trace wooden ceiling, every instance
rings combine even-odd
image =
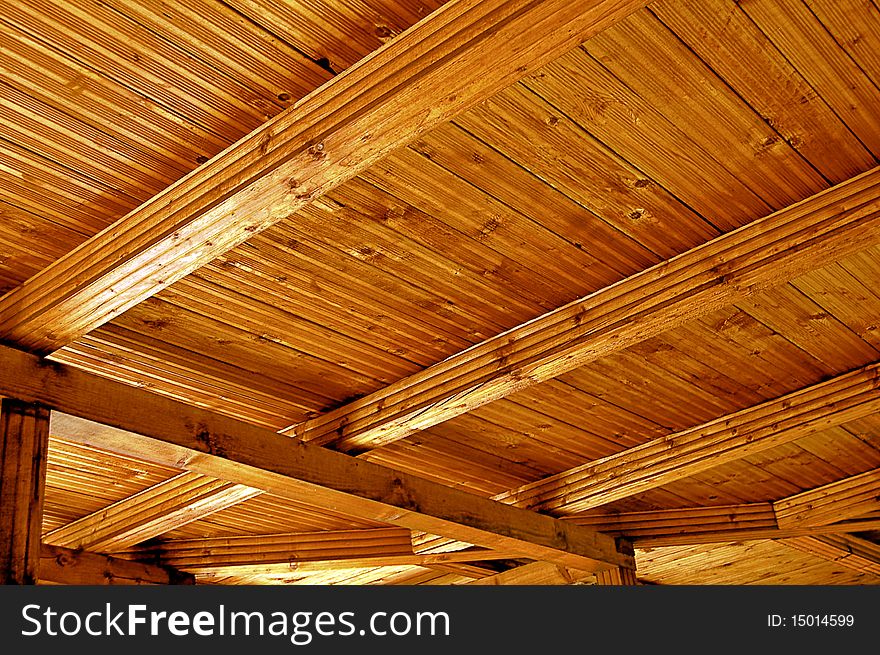
[[[880,9],[874,0],[682,0],[590,2],[606,13],[568,17],[567,3],[386,0],[19,0],[0,11],[0,336],[6,345],[205,410],[455,489],[633,541],[638,580],[660,584],[880,584],[880,375]],[[196,581],[225,583],[452,584],[478,581],[574,582],[576,569],[541,568],[517,549],[474,552],[460,536],[390,526],[375,515],[253,486],[84,436],[89,427],[61,419],[52,425],[43,542],[165,564],[196,573]],[[557,38],[515,53],[485,46],[520,20]],[[337,120],[319,140],[300,123]],[[437,36],[456,28],[455,51]],[[173,211],[194,222],[166,225]],[[591,38],[571,42],[570,24]],[[368,138],[354,135],[369,117]]]

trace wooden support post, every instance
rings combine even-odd
[[[4,584],[35,584],[38,577],[40,554],[40,542],[46,471],[46,456],[48,445],[49,408],[4,397],[0,406],[0,581]]]
[[[606,586],[628,586],[637,585],[636,571],[633,569],[618,567],[616,568],[598,572],[595,575],[597,585]]]

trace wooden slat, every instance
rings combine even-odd
[[[42,538],[46,544],[104,552],[111,552],[129,547],[165,533],[261,494],[260,490],[193,473],[185,472],[48,533]]]
[[[815,537],[802,537],[782,540],[780,543],[836,563],[859,572],[880,575],[880,545],[848,534],[840,534]]]
[[[570,569],[546,562],[533,562],[491,576],[475,580],[467,584],[476,585],[567,585],[587,580],[592,576],[582,571]]]
[[[874,469],[863,474],[854,476],[777,501],[774,507],[780,527],[805,527],[826,525],[861,516],[867,513],[880,509],[880,469]]]
[[[194,578],[191,574],[178,571],[170,567],[131,561],[91,552],[43,544],[40,550],[40,583],[47,583],[69,585],[135,585],[194,584]]]
[[[46,353],[63,346],[285,217],[366,168],[394,149],[505,87],[645,4],[638,0],[596,0],[574,3],[564,0],[453,0],[362,62],[343,73],[200,168],[167,189],[19,287],[0,301],[0,333],[6,341],[35,352]]]
[[[764,290],[865,247],[880,238],[880,167],[746,226],[502,334],[327,414],[288,428],[286,432],[315,443],[330,444],[343,451],[357,451],[380,446],[436,424],[630,346],[759,291]]]
[[[121,429],[105,428],[93,425],[68,432],[52,426],[61,438],[136,456],[147,461],[169,465],[251,487],[296,500],[306,499],[313,506],[441,536],[488,548],[512,552],[530,559],[553,561],[562,565],[590,570],[632,565],[632,556],[619,553],[613,538],[533,512],[522,510],[313,445],[299,442],[258,427],[102,378],[7,347],[0,347],[0,392],[32,402],[42,402],[60,411]]]
[[[496,496],[496,500],[524,507],[567,514],[583,511],[628,497],[817,432],[823,429],[872,414],[880,410],[880,364],[873,364],[866,367],[690,429],[671,434]]]
[[[35,584],[39,577],[40,555],[40,537],[45,491],[50,410],[43,406],[7,397],[0,400],[0,584]]]

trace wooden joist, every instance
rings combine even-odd
[[[0,400],[0,584],[35,584],[39,577],[40,557],[40,539],[45,487],[50,412],[46,407],[7,397]]]
[[[593,576],[582,571],[570,569],[547,562],[532,562],[494,575],[469,582],[470,585],[567,585],[588,580]]]
[[[299,209],[366,168],[393,150],[504,88],[644,5],[644,0],[593,0],[573,3],[568,0],[453,0],[418,24],[115,223],[0,300],[0,339],[33,352],[48,353],[76,339]]]
[[[821,526],[780,528],[771,503],[753,503],[729,506],[703,507],[619,513],[603,513],[568,517],[564,519],[610,535],[625,537],[637,548],[648,548],[791,538],[864,531],[880,529],[880,517],[864,517]]]
[[[43,544],[40,550],[40,583],[71,585],[143,585],[194,584],[194,578],[191,574],[182,572],[169,567],[126,560],[91,552]]]
[[[774,505],[780,528],[821,526],[864,515],[870,512],[880,510],[880,469],[874,469],[863,474],[854,476],[777,501]]]
[[[259,490],[190,472],[184,472],[145,490],[45,534],[43,540],[46,544],[108,553],[130,547],[237,504],[260,494]]]
[[[329,413],[288,428],[284,432],[317,444],[331,444],[340,451],[355,452],[381,446],[620,350],[713,311],[749,295],[783,283],[880,240],[880,167],[707,243],[484,342]]]
[[[840,534],[815,537],[804,537],[782,540],[781,543],[796,549],[836,563],[859,572],[880,575],[880,545],[848,534]]]
[[[56,410],[113,426],[116,430],[98,425],[63,431],[53,422],[53,430],[66,439],[240,484],[358,517],[443,536],[466,543],[513,553],[524,558],[553,561],[564,566],[594,571],[616,566],[633,566],[632,555],[619,553],[614,539],[600,533],[533,512],[523,510],[320,447],[298,441],[246,423],[103,378],[0,345],[0,392],[31,402],[42,402]]]
[[[581,512],[649,490],[769,448],[795,440],[833,426],[880,412],[880,364],[874,364],[784,396],[683,431],[655,439],[647,443],[495,496],[497,500],[517,506],[550,511],[560,515]]]
[[[154,561],[197,574],[261,575],[378,567],[383,566],[411,566],[438,567],[490,560],[510,558],[510,554],[485,549],[473,548],[451,553],[417,554],[413,551],[410,531],[402,528],[367,529],[169,540],[153,545],[130,549],[117,556],[144,561]]]

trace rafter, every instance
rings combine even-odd
[[[166,540],[154,545],[130,549],[117,555],[144,561],[155,561],[197,574],[259,575],[392,566],[408,566],[441,567],[475,562],[511,558],[510,554],[479,548],[472,548],[452,553],[428,554],[417,554],[413,551],[410,531],[402,528],[377,528],[370,529]],[[483,571],[479,577],[486,577]]]
[[[194,578],[191,574],[182,572],[169,567],[121,559],[97,553],[43,544],[40,551],[40,573],[38,582],[42,584],[47,583],[69,585],[139,585],[194,584]]]
[[[776,502],[774,506],[780,527],[802,527],[821,526],[847,519],[861,516],[869,512],[880,510],[880,469],[874,469],[863,474],[847,478]]]
[[[806,537],[880,529],[880,518],[865,517],[819,526],[780,529],[771,503],[753,503],[741,505],[706,507],[619,513],[604,513],[567,517],[568,520],[613,536],[624,536],[637,548],[651,548],[667,546],[680,546],[728,542]]]
[[[326,414],[284,430],[308,442],[333,445],[337,450],[356,452],[384,445],[576,368],[713,311],[746,296],[783,283],[880,240],[880,167],[725,235],[473,347],[428,368]]]
[[[42,537],[45,544],[104,552],[120,550],[160,535],[259,495],[260,490],[189,472],[185,472],[50,532]]]
[[[497,574],[472,581],[466,584],[475,585],[567,585],[588,580],[593,576],[583,571],[570,569],[547,562],[532,562]]]
[[[581,512],[637,494],[747,456],[806,436],[827,428],[880,412],[880,363],[872,365],[695,427],[652,440],[647,443],[495,496],[497,500],[517,506],[553,512],[558,515]]]
[[[39,401],[59,411],[115,426],[119,429],[98,426],[60,435],[64,438],[266,491],[363,518],[439,535],[483,547],[516,553],[520,556],[590,570],[600,570],[614,566],[633,566],[632,555],[619,553],[613,538],[540,514],[513,507],[310,444],[298,442],[259,427],[62,365],[8,347],[0,347],[0,392],[35,402]]]
[[[70,342],[284,218],[366,168],[393,150],[504,88],[647,3],[639,0],[454,0],[337,77],[38,274],[0,300],[0,335],[4,341],[33,352],[48,353]]]
[[[788,546],[811,554],[859,572],[880,575],[880,545],[848,534],[840,534],[815,537],[803,537],[779,541]]]

